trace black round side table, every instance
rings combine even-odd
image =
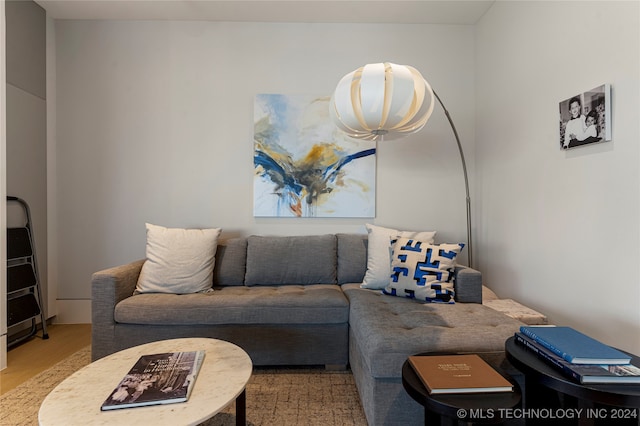
[[[469,424],[491,424],[502,423],[510,416],[511,410],[520,406],[521,400],[521,392],[518,384],[506,371],[510,369],[505,366],[505,357],[503,352],[493,352],[489,353],[476,353],[490,365],[511,382],[514,386],[513,392],[474,393],[468,394],[430,394],[425,387],[407,359],[403,365],[402,370],[402,383],[408,394],[417,402],[424,406],[425,412],[425,425],[441,424],[444,417],[454,424],[460,423]],[[447,355],[452,353],[431,353],[416,354],[420,356],[439,355]]]
[[[505,344],[506,356],[510,363],[524,374],[524,389],[523,406],[527,408],[540,408],[564,410],[575,409],[577,424],[583,425],[600,424],[606,425],[621,424],[640,425],[640,385],[628,384],[582,384],[570,378],[538,357],[535,353],[528,350],[516,342],[514,337],[510,337]],[[640,366],[640,358],[629,353],[633,365]],[[551,393],[557,395],[553,399],[549,397]]]

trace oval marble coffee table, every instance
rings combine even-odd
[[[245,387],[251,376],[253,366],[250,357],[239,347],[226,341],[204,338],[185,338],[154,342],[126,349],[98,360],[84,367],[59,384],[45,399],[40,408],[38,417],[40,425],[128,425],[196,425],[214,416],[236,399],[236,424],[246,424],[246,402]],[[102,404],[141,355],[177,351],[201,350],[206,350],[206,355],[188,402],[104,411],[99,410]]]

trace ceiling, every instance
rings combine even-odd
[[[494,1],[476,0],[465,1],[459,0],[446,0],[442,1],[428,0],[296,0],[281,1],[261,0],[69,0],[35,0],[54,19],[106,19],[129,20],[187,20],[269,22],[378,23],[474,24],[490,8]]]

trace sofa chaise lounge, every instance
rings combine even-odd
[[[212,291],[192,294],[133,294],[144,260],[96,272],[92,278],[92,359],[95,360],[122,349],[156,340],[184,337],[207,337],[227,340],[242,347],[257,366],[280,365],[324,365],[328,368],[351,368],[369,425],[419,424],[423,423],[423,408],[408,396],[401,385],[401,366],[409,355],[424,352],[444,352],[503,351],[505,342],[523,323],[483,305],[481,272],[462,266],[456,266],[454,276],[455,304],[425,303],[360,287],[367,269],[367,235],[355,234],[326,235],[283,237],[252,236],[230,239],[217,247]]]

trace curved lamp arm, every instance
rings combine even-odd
[[[466,204],[467,226],[468,256],[468,266],[473,267],[471,225],[471,218],[470,197],[468,177],[465,159],[458,133],[450,115],[447,109],[440,98],[435,91],[433,91],[434,95],[443,109],[453,131],[457,144],[462,164],[464,176],[466,195]]]

